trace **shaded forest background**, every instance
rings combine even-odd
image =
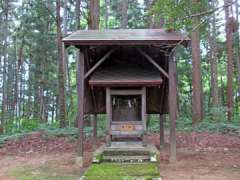
[[[65,50],[60,39],[68,34],[79,29],[112,29],[127,28],[131,29],[140,28],[163,28],[167,30],[175,30],[186,32],[192,40],[191,45],[187,48],[177,47],[176,51],[178,78],[178,83],[179,117],[177,123],[179,129],[198,127],[198,129],[235,129],[240,134],[239,126],[240,120],[240,67],[239,26],[239,5],[237,0],[148,0],[20,0],[0,0],[0,134],[10,134],[38,129],[41,125],[55,127],[74,127],[77,112],[76,83],[76,50],[73,46]],[[149,117],[150,121],[149,130],[157,130],[159,119],[157,115]],[[86,116],[86,121],[92,117]],[[99,121],[105,117],[99,116]]]

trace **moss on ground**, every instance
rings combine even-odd
[[[159,177],[160,176],[157,165],[153,163],[133,164],[110,163],[109,163],[103,163],[99,164],[94,164],[86,171],[84,176],[85,176],[84,180],[96,180],[100,179],[109,180],[126,180],[145,179],[149,179],[149,180],[155,177]]]
[[[85,178],[82,178],[82,180],[150,180],[155,177],[159,177],[160,176],[157,164],[151,163],[134,164],[120,163],[103,163],[99,164],[93,164],[84,174]],[[57,164],[53,164],[51,162],[47,163],[47,164],[35,167],[27,165],[17,167],[13,169],[8,172],[8,176],[16,178],[18,180],[79,180],[80,176],[80,170],[69,171],[67,170],[65,171],[60,169]]]
[[[9,171],[9,176],[12,176],[19,180],[76,180],[78,176],[73,174],[74,175],[69,174],[67,175],[63,175],[56,172],[49,166],[36,167],[24,166],[23,167],[19,167],[10,172]]]

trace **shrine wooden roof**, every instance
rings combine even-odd
[[[61,40],[66,44],[64,45],[149,45],[166,43],[167,44],[174,44],[178,43],[185,44],[190,40],[188,36],[185,34],[178,32],[168,32],[162,29],[119,29],[115,30],[81,30],[74,32]]]
[[[101,67],[94,72],[91,76],[89,80],[89,84],[95,86],[157,86],[161,84],[162,82],[161,74],[154,66],[148,67],[139,66],[135,65],[127,65],[129,66],[121,65],[115,66],[117,65],[113,66],[105,67]]]

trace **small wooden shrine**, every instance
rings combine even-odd
[[[170,150],[171,160],[175,161],[176,157],[176,144],[175,129],[177,106],[177,97],[176,66],[174,56],[174,50],[177,45],[181,44],[186,45],[189,40],[187,36],[178,32],[167,32],[161,29],[139,29],[135,30],[81,30],[73,33],[63,39],[65,47],[73,45],[79,49],[79,55],[77,61],[77,82],[78,104],[78,109],[79,145],[79,156],[83,158],[83,122],[85,114],[107,114],[108,130],[106,141],[109,147],[113,141],[141,141],[147,127],[147,114],[169,114],[170,124]]]

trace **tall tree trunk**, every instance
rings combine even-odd
[[[233,21],[232,10],[232,6],[230,5],[232,2],[232,0],[224,0],[225,17],[226,21],[225,29],[226,33],[227,54],[227,99],[228,117],[228,121],[230,121],[232,120],[233,112]]]
[[[211,26],[212,31],[210,32],[209,30],[209,40],[210,50],[209,48],[210,53],[210,57],[211,75],[211,87],[212,107],[218,107],[219,103],[218,98],[218,87],[217,64],[217,51],[216,34],[216,25],[215,20],[216,22],[215,15],[213,15],[213,17],[211,21]],[[215,8],[214,4],[213,5]]]
[[[69,62],[67,50],[64,47],[63,51],[63,55],[65,59],[65,76],[67,88],[67,97],[69,97],[70,101],[69,105],[67,109],[68,116],[71,113],[74,108],[73,107],[73,100],[71,84],[71,77],[69,67]],[[67,21],[68,23],[67,19],[68,15],[67,4],[68,0],[66,0],[64,1],[64,5],[63,22],[63,36],[66,36],[67,34]],[[81,3],[80,2],[79,0],[78,1],[77,3]],[[80,22],[80,18],[79,20],[76,22]],[[78,6],[80,9],[80,4]],[[70,120],[70,118],[68,119]],[[70,125],[70,121],[69,122]]]
[[[81,26],[80,28],[80,21],[81,23],[80,18],[80,9],[81,1],[80,0],[76,0],[76,2],[75,7],[76,5],[75,10],[76,24],[75,26],[76,30],[80,30]],[[78,126],[78,119],[76,118],[74,126],[77,128]],[[76,53],[76,59],[80,58],[79,57],[79,50],[77,50]]]
[[[2,90],[2,106],[1,119],[0,134],[4,132],[4,126],[6,118],[5,119],[7,107],[7,48],[8,26],[8,14],[9,16],[8,9],[8,4],[9,4],[8,0],[5,0],[4,3],[4,20],[3,37],[4,35],[3,40],[4,44],[3,45],[3,73]]]
[[[109,8],[108,8],[110,1],[109,0],[105,0],[104,3],[105,8],[104,6],[105,10],[104,18],[105,24],[105,29],[108,29],[108,25],[109,15]]]
[[[81,0],[76,0],[75,14],[76,18],[76,30],[79,30],[80,28],[80,8]]]
[[[89,29],[99,29],[100,15],[100,1],[98,0],[89,0],[89,19],[88,23]]]
[[[65,118],[66,112],[65,93],[65,82],[64,78],[65,76],[64,67],[63,48],[61,40],[62,38],[61,23],[60,10],[61,4],[61,0],[57,0],[56,3],[56,8],[57,26],[57,40],[58,58],[58,79],[59,97],[58,95],[59,103],[59,113],[60,127],[65,127],[66,125]]]
[[[16,117],[20,116],[19,115],[19,94],[20,80],[22,80],[18,77],[21,77],[21,71],[23,59],[23,55],[24,41],[23,43],[24,35],[21,40],[20,46],[18,51],[16,48],[17,57],[16,56],[17,60],[17,66],[15,77],[16,82],[15,83],[15,89],[14,98],[14,102]],[[17,38],[16,40],[16,46],[17,48]]]
[[[192,37],[192,44],[191,42],[192,48],[192,63],[193,67],[192,72],[192,82],[193,90],[192,109],[192,118],[193,124],[195,124],[202,120],[202,84],[201,75],[200,56],[200,43],[199,28],[197,28],[197,27],[199,23],[199,17],[196,16],[192,18],[192,24],[193,28]],[[198,0],[192,0],[193,6],[195,6],[200,2]]]
[[[121,27],[122,29],[126,29],[128,25],[128,12],[127,14],[128,8],[128,0],[122,0],[121,4],[122,2],[122,11],[121,18],[122,16],[121,23]]]
[[[99,29],[100,11],[100,1],[98,0],[90,0],[89,13],[89,29]],[[93,136],[95,141],[97,136],[97,114],[93,113],[95,114],[93,116],[89,118],[91,120],[91,124],[93,128]],[[96,111],[96,105],[94,97],[95,99],[95,97],[93,89],[91,87],[91,94],[94,107],[94,111]],[[87,61],[89,61],[89,58],[86,58]],[[89,65],[89,62],[86,63]],[[95,142],[94,144],[96,144],[96,140]]]
[[[24,99],[25,95],[24,88],[25,84],[24,81],[26,78],[24,72],[25,71],[24,66],[21,66],[20,73],[21,74],[20,79],[20,93],[19,98],[20,96],[19,101],[19,108],[18,106],[19,111],[19,115],[22,117],[24,117],[25,113],[24,115],[25,111],[24,106]]]
[[[238,7],[239,9],[239,4],[237,0],[235,2],[235,6],[236,22],[238,23],[237,27],[236,38],[237,43],[236,44],[236,59],[237,75],[237,82],[238,86],[237,93],[237,99],[236,97],[237,105],[240,101],[240,47],[239,42],[240,44],[239,31],[239,11]],[[240,108],[240,105],[237,106]]]
[[[40,79],[39,95],[39,116],[41,123],[45,123],[48,121],[45,118],[44,113],[46,104],[45,103],[44,98],[45,94],[44,96],[45,83],[45,79],[44,74],[45,74],[45,70],[46,66],[45,68],[46,57],[42,58],[45,59],[41,62],[40,66],[41,78],[40,76],[41,81]]]

